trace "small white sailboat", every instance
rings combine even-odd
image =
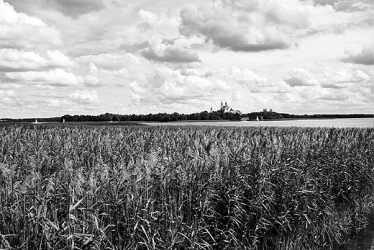
[[[36,118],[34,124],[37,124],[38,122]]]
[[[258,116],[257,115],[256,121],[260,121]]]

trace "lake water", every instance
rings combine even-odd
[[[155,126],[160,125],[192,125],[199,126],[203,125],[212,126],[247,126],[251,127],[264,126],[289,127],[295,126],[298,127],[331,127],[342,128],[346,127],[373,128],[374,126],[374,118],[351,118],[347,119],[319,119],[297,120],[292,120],[270,121],[259,121],[261,122],[253,121],[198,121],[176,122],[160,123],[162,122],[142,123],[142,124]]]

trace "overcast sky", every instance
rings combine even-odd
[[[271,108],[275,111],[300,114],[327,113],[374,113],[374,74],[373,59],[374,39],[373,16],[373,0],[342,1],[336,0],[206,0],[161,0],[0,0],[0,117],[44,117],[80,114],[100,114],[108,112],[122,114],[143,114],[163,112],[190,113],[219,108],[221,101],[227,101],[229,105],[246,113]]]

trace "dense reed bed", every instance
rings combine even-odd
[[[296,128],[276,128],[272,127],[252,128],[217,127],[135,127],[72,126],[64,127],[15,125],[0,127],[0,249],[328,249],[338,246],[367,225],[367,218],[374,207],[373,191],[374,185],[374,129]]]

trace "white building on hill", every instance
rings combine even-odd
[[[234,110],[232,107],[228,106],[227,102],[226,100],[225,104],[224,106],[222,101],[221,103],[221,107],[219,111],[223,112],[224,113],[232,113],[236,114],[239,113],[241,115],[242,114],[241,111],[237,110]]]

